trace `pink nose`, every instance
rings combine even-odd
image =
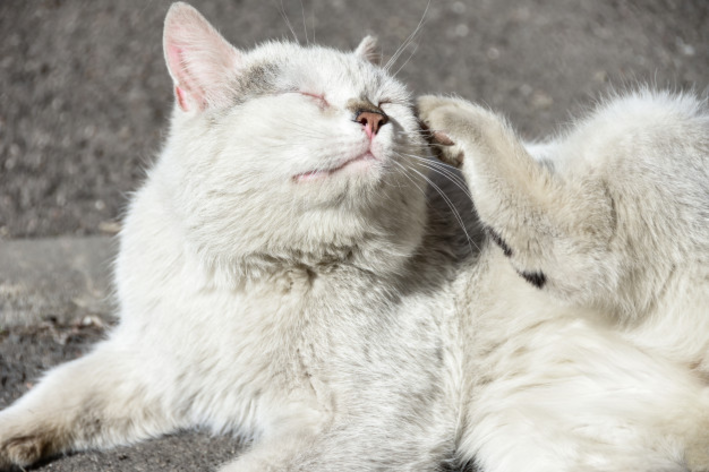
[[[384,114],[376,112],[366,111],[361,111],[357,116],[355,120],[364,126],[367,134],[370,138],[377,134],[379,130],[382,126],[388,122],[388,117]]]

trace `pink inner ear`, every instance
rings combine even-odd
[[[169,61],[172,66],[179,66],[182,60],[182,48],[172,44],[168,46],[168,57]]]
[[[183,3],[178,2],[172,6],[166,18],[164,36],[164,48],[169,70],[174,82],[176,100],[183,110],[203,110],[209,106],[226,104],[230,98],[229,82],[236,72],[239,54],[195,9]]]
[[[169,63],[169,67],[173,75],[175,82],[175,92],[178,103],[182,110],[186,111],[190,108],[188,102],[192,101],[199,106],[203,101],[199,88],[195,86],[194,81],[186,67],[186,62],[184,56],[185,50],[174,42],[167,45],[167,54]]]
[[[183,111],[188,111],[189,109],[188,105],[185,98],[184,93],[180,87],[179,86],[175,86],[175,90],[176,98],[180,107]]]

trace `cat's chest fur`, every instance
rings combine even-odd
[[[441,306],[443,294],[413,289],[406,295],[395,289],[404,280],[402,275],[378,274],[347,264],[329,264],[318,267],[288,266],[232,286],[204,283],[204,276],[187,254],[172,260],[162,253],[176,254],[165,238],[158,247],[146,247],[144,238],[134,251],[125,250],[123,254],[134,259],[129,264],[145,266],[140,280],[123,278],[124,290],[132,293],[119,332],[119,338],[145,352],[146,358],[154,360],[154,373],[165,380],[165,385],[182,394],[174,399],[176,408],[189,410],[196,421],[211,424],[215,430],[233,429],[235,425],[253,431],[274,408],[338,416],[357,414],[358,405],[365,406],[384,391],[395,392],[404,402],[414,390],[430,396],[431,385],[439,385],[444,363],[445,324],[429,316],[430,310]],[[394,380],[401,367],[408,363],[417,374],[410,379]],[[147,286],[154,288],[149,291],[139,289]]]

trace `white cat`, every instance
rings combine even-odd
[[[460,248],[453,225],[424,194],[426,154],[405,88],[366,58],[374,55],[375,42],[367,37],[353,54],[273,42],[246,53],[231,47],[192,7],[176,3],[167,15],[164,40],[166,60],[175,84],[176,103],[169,138],[145,185],[135,196],[126,219],[116,271],[120,325],[88,356],[53,369],[39,385],[0,415],[0,466],[25,465],[61,451],[111,447],[197,425],[253,440],[250,449],[221,471],[438,470],[457,446],[461,461],[476,461],[486,472],[709,470],[709,393],[706,388],[709,290],[707,221],[709,140],[707,107],[691,98],[645,92],[611,101],[569,133],[547,144],[525,148],[504,121],[489,112],[459,100],[426,97],[419,102],[422,117],[434,129],[444,129],[457,145],[443,149],[448,161],[460,163],[491,241],[458,272]]]
[[[165,57],[175,85],[176,102],[167,143],[145,184],[134,196],[122,231],[115,275],[121,323],[87,356],[52,370],[33,390],[0,414],[0,467],[22,466],[63,451],[111,447],[198,425],[218,433],[233,432],[254,442],[250,448],[222,471],[315,470],[435,470],[453,454],[457,415],[459,357],[449,341],[456,338],[452,298],[447,289],[457,258],[443,235],[451,229],[436,210],[427,215],[424,166],[419,159],[427,154],[406,88],[367,59],[374,53],[375,40],[366,37],[353,54],[272,41],[246,53],[233,48],[190,6],[178,3],[167,14],[164,36]]]
[[[468,328],[465,341],[466,413],[459,448],[462,460],[474,460],[485,472],[614,471],[709,471],[709,233],[709,110],[706,103],[687,95],[642,91],[613,98],[565,133],[544,144],[525,146],[503,119],[489,111],[459,99],[424,96],[419,101],[420,116],[434,132],[446,160],[461,167],[483,224],[487,226],[491,243],[457,281],[458,307]]]

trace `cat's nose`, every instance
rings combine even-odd
[[[388,116],[383,113],[371,111],[360,111],[354,120],[363,125],[368,136],[371,139],[377,134],[380,128],[388,122]]]

